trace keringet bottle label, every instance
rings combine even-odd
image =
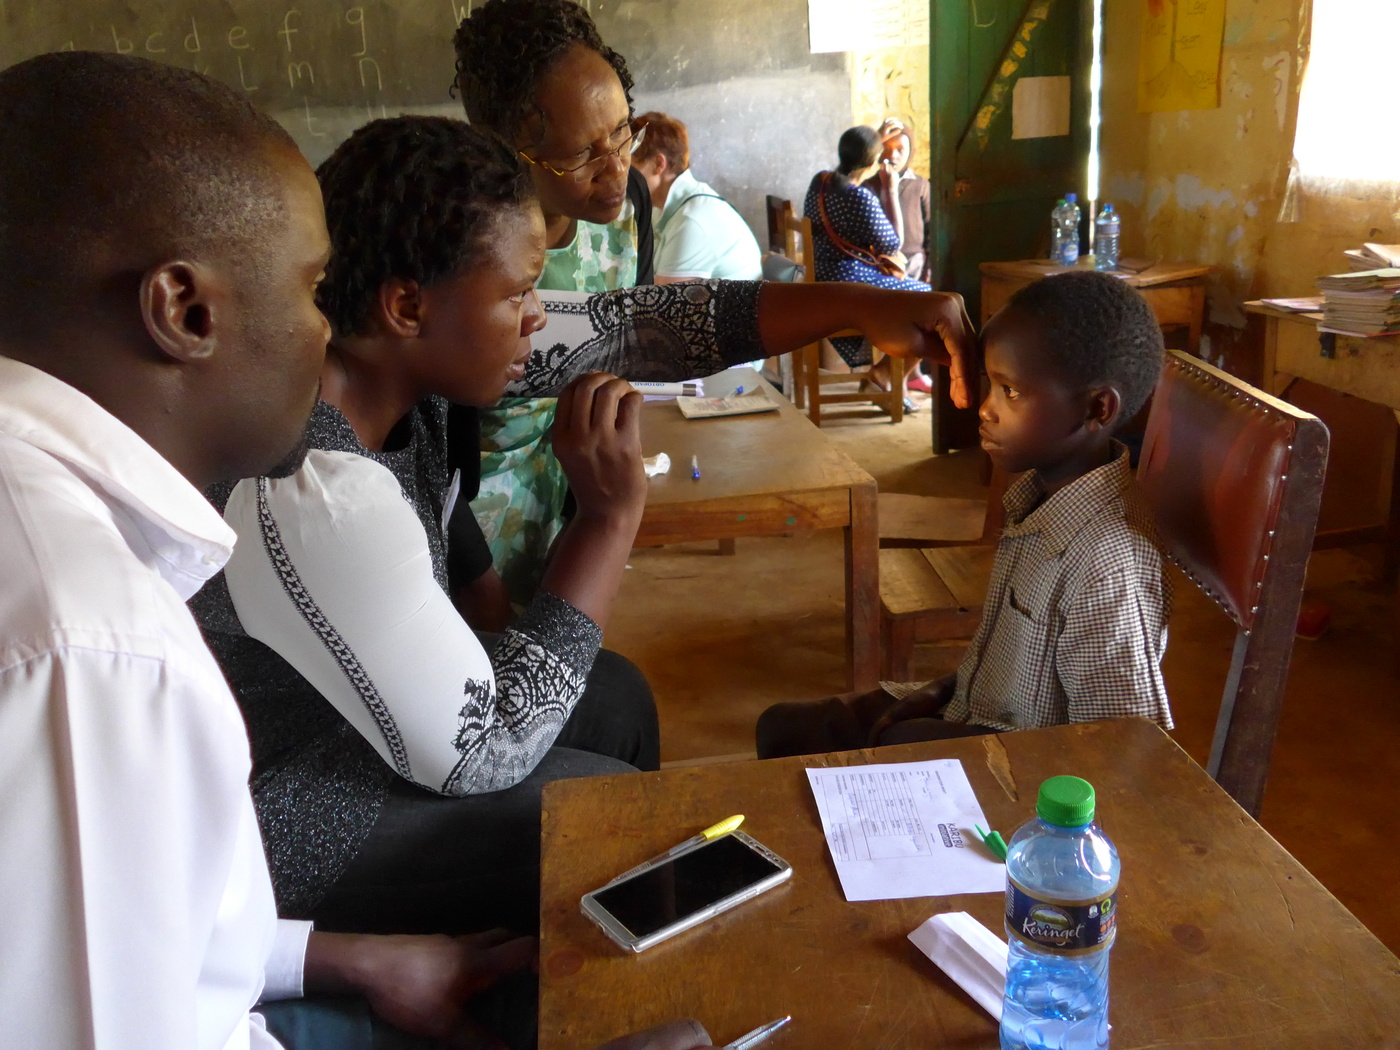
[[[1006,926],[1009,933],[1030,946],[1050,950],[1062,955],[1084,954],[1111,945],[1116,932],[1116,893],[1103,897],[1071,902],[1042,900],[1032,894],[1012,878],[1008,878],[1006,897]]]

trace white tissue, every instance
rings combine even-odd
[[[651,457],[644,458],[643,463],[646,476],[649,477],[669,473],[671,462],[668,455],[664,452]]]
[[[909,939],[996,1020],[1001,1021],[1008,949],[1005,942],[967,912],[952,912],[933,916],[909,934]]]

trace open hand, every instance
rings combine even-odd
[[[919,357],[949,365],[952,401],[961,409],[973,406],[975,377],[979,374],[977,339],[961,296],[952,292],[884,291],[870,301],[866,316],[858,327],[880,351],[895,357]]]
[[[581,517],[640,517],[647,489],[641,451],[640,428],[641,396],[626,381],[605,373],[589,373],[574,380],[559,397],[552,433],[553,448],[574,493]]]

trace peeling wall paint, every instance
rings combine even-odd
[[[1299,0],[1228,0],[1224,36],[1221,105],[1217,109],[1148,115],[1136,112],[1137,41],[1144,0],[1105,5],[1104,183],[1107,198],[1123,213],[1123,246],[1128,255],[1209,263],[1217,268],[1209,287],[1209,324],[1215,361],[1228,364],[1239,346],[1246,325],[1241,303],[1257,294],[1262,260],[1286,184],[1296,110],[1297,56],[1289,43],[1298,40]]]
[[[1316,276],[1346,270],[1341,251],[1367,240],[1400,243],[1400,195],[1377,196],[1374,187],[1322,185],[1303,178],[1288,192],[1298,93],[1306,66],[1312,0],[1227,0],[1220,109],[1155,115],[1136,113],[1137,43],[1144,0],[1115,0],[1105,5],[1104,197],[1122,212],[1122,243],[1125,256],[1204,262],[1217,268],[1208,285],[1208,314],[1201,355],[1248,379],[1258,380],[1262,359],[1263,322],[1244,313],[1241,305],[1250,298],[1316,295]],[[1386,457],[1376,453],[1394,439],[1394,416],[1383,408],[1300,382],[1289,392],[1290,399],[1322,416],[1334,434],[1324,502],[1323,523],[1359,525],[1376,492],[1388,483]]]

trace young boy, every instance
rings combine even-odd
[[[916,686],[897,686],[810,703],[779,704],[764,712],[757,725],[758,754],[767,757],[1030,728],[1127,715],[1142,715],[1169,729],[1173,726],[1159,665],[1165,648],[1170,592],[1149,511],[1133,483],[1127,449],[1111,435],[1145,405],[1163,366],[1163,342],[1155,318],[1143,298],[1117,278],[1088,271],[1055,275],[1021,289],[987,325],[982,336],[990,391],[980,408],[982,446],[1000,469],[1023,474],[1004,496],[1006,515],[981,623],[956,675]]]

